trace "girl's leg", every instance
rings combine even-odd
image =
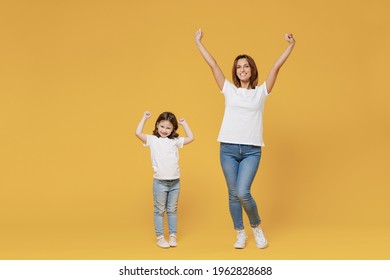
[[[168,220],[169,234],[176,234],[177,230],[177,212],[178,200],[180,192],[180,178],[169,183],[169,187],[168,185],[169,190],[167,198],[167,202],[166,207]]]
[[[154,207],[154,223],[156,235],[158,237],[160,237],[164,235],[164,215],[166,208],[166,204],[168,191],[166,186],[162,183],[164,182],[155,178],[153,184]]]

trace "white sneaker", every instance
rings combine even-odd
[[[264,235],[263,231],[259,225],[258,227],[252,228],[254,235],[257,247],[261,249],[267,247],[268,243],[268,242]]]
[[[159,247],[164,248],[168,248],[170,247],[169,243],[165,240],[164,236],[160,236],[157,238],[157,242],[156,243]]]
[[[170,247],[176,247],[177,245],[177,240],[176,240],[177,238],[175,234],[171,234],[169,239],[169,243]]]
[[[239,249],[243,249],[244,247],[245,249],[247,236],[244,230],[240,230],[238,231],[237,232],[237,240],[234,245],[234,248]]]

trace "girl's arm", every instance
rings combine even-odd
[[[295,45],[295,39],[294,39],[292,34],[286,34],[285,36],[285,40],[289,42],[288,46],[282,54],[276,61],[272,67],[266,79],[266,84],[268,93],[271,93],[273,87],[280,69],[287,59],[292,51]]]
[[[145,145],[147,139],[145,134],[143,132],[144,125],[147,119],[149,119],[151,117],[151,113],[147,111],[145,111],[136,129],[135,134]]]
[[[182,118],[178,120],[179,124],[181,124],[183,127],[185,131],[186,135],[186,137],[184,137],[184,145],[191,143],[193,140],[194,142],[194,136],[192,131],[184,118]]]
[[[219,66],[215,60],[212,56],[207,50],[202,43],[202,39],[204,34],[201,29],[198,29],[195,34],[195,43],[197,46],[200,52],[207,63],[210,67],[219,88],[222,90],[224,85],[225,77]]]

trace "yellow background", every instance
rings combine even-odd
[[[390,259],[389,146],[390,138],[389,53],[390,45],[388,12],[390,4],[385,0],[363,1],[280,1],[168,1],[52,1],[2,0],[0,7],[0,259]],[[200,27],[205,31],[204,43],[213,54],[228,78],[235,55],[246,53],[255,58],[260,71],[260,80],[264,80],[271,65],[285,48],[284,34],[291,31],[297,39],[296,48],[282,69],[265,109],[264,135],[266,144],[253,188],[270,246],[265,250],[256,249],[251,231],[246,250],[233,250],[235,236],[228,210],[226,187],[219,163],[219,147],[216,140],[223,113],[223,98],[193,41],[195,30]],[[154,115],[144,128],[150,134],[157,114],[167,110],[186,118],[196,136],[196,141],[181,150],[182,188],[179,204],[179,248],[161,251],[154,243],[152,191],[152,170],[149,152],[133,134],[144,110],[150,110]]]

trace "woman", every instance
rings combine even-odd
[[[295,45],[295,41],[292,34],[286,34],[285,39],[289,43],[287,47],[271,68],[265,81],[258,87],[258,71],[254,61],[249,55],[239,55],[234,61],[232,72],[233,84],[226,80],[223,73],[215,60],[202,43],[203,33],[200,28],[195,35],[195,42],[201,54],[211,69],[218,86],[225,97],[225,110],[222,124],[218,138],[220,145],[220,160],[228,188],[229,200],[229,209],[237,235],[237,240],[233,246],[237,249],[245,248],[247,236],[244,230],[242,208],[244,208],[250,222],[254,235],[257,247],[262,249],[266,247],[268,243],[260,226],[261,221],[258,212],[257,205],[250,192],[252,183],[258,169],[261,155],[261,148],[264,144],[262,134],[263,129],[262,118],[265,100],[271,92],[280,69],[291,53]]]

